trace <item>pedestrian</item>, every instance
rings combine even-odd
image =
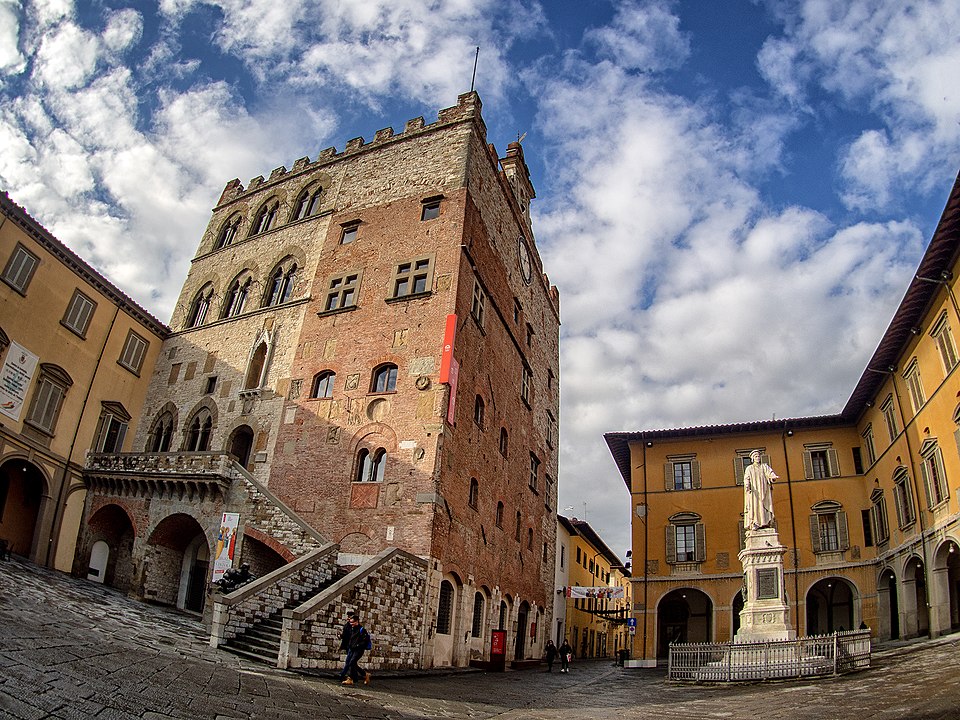
[[[358,615],[354,614],[348,621],[351,626],[346,666],[347,676],[340,684],[347,685],[353,685],[363,679],[364,684],[369,684],[371,677],[369,672],[361,670],[358,664],[364,652],[372,648],[372,643],[369,633],[360,623]]]
[[[552,667],[558,652],[553,640],[548,640],[545,651],[546,660],[548,668],[546,672],[552,672]]]
[[[573,650],[567,639],[565,638],[559,649],[561,664],[561,673],[569,673],[569,664],[572,658],[572,652]]]
[[[340,650],[346,654],[343,668],[340,673],[339,679],[342,683],[347,677],[350,664],[350,656],[349,652],[350,640],[350,636],[352,631],[351,620],[354,615],[353,611],[346,612],[347,619],[343,626],[340,641]]]

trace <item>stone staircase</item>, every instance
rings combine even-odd
[[[222,649],[247,659],[273,666],[277,665],[280,650],[283,610],[292,609],[308,601],[348,573],[341,567],[335,576],[328,582],[307,593],[303,593],[298,599],[287,603],[285,608],[278,609],[265,618],[256,622],[242,633],[220,645]]]

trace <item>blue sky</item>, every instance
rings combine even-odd
[[[533,207],[537,244],[562,303],[560,507],[589,520],[618,552],[628,548],[629,499],[602,440],[602,433],[830,413],[841,408],[899,301],[937,221],[960,164],[960,4],[953,1],[777,0],[583,2],[520,0],[235,0],[161,0],[157,3],[0,0],[0,186],[63,240],[159,317],[168,319],[211,208],[228,179],[249,179],[300,158],[421,115],[429,119],[469,87],[475,47],[481,46],[477,83],[491,140],[501,151],[521,133],[538,196]]]

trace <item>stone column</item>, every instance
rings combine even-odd
[[[746,642],[794,639],[797,635],[791,626],[784,584],[783,557],[787,548],[780,544],[776,529],[769,527],[746,532],[745,547],[739,554],[744,573],[746,592],[744,607],[740,614],[740,627],[734,641],[739,643]]]

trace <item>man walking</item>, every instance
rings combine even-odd
[[[364,652],[372,647],[370,636],[366,629],[361,626],[358,616],[354,614],[349,620],[350,632],[346,669],[348,676],[340,684],[347,685],[353,685],[363,679],[365,685],[370,683],[370,673],[360,669],[358,663]]]
[[[352,630],[351,621],[354,615],[354,611],[347,611],[347,620],[344,624],[341,634],[340,643],[340,650],[346,654],[344,665],[339,675],[339,679],[342,683],[347,677],[350,664],[350,656],[349,652],[350,638]]]

